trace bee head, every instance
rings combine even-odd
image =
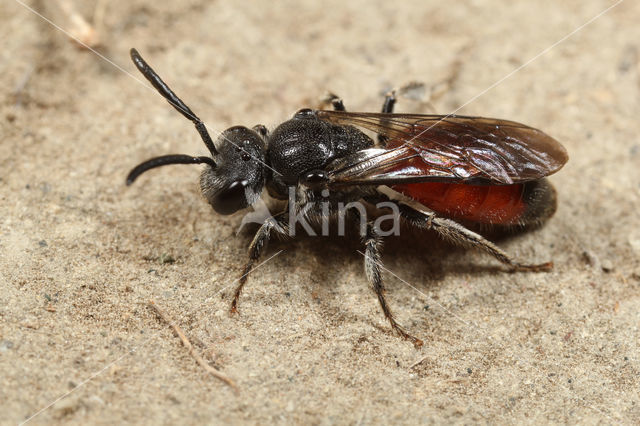
[[[265,182],[265,144],[263,138],[255,131],[242,126],[235,126],[224,131],[219,137],[217,145],[216,166],[209,166],[202,173],[200,179],[200,185],[203,195],[216,212],[226,215],[234,213],[253,204],[259,197]]]

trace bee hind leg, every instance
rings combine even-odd
[[[466,228],[453,220],[439,217],[432,213],[421,212],[404,204],[397,203],[401,216],[414,226],[425,229],[430,229],[436,231],[442,238],[455,244],[468,247],[477,248],[491,255],[501,262],[509,266],[515,271],[531,271],[535,272],[548,271],[553,268],[553,262],[547,262],[539,264],[530,264],[518,262],[512,257],[493,243],[480,235]]]

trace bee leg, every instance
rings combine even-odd
[[[390,114],[393,113],[394,108],[396,101],[395,90],[391,90],[386,94],[384,102],[382,107],[381,112]],[[385,147],[388,139],[387,136],[380,134],[377,135],[378,145]],[[383,122],[384,125],[384,119]]]
[[[458,223],[452,220],[438,217],[434,214],[419,211],[403,204],[398,203],[401,215],[405,219],[413,225],[420,228],[433,230],[446,240],[459,245],[478,248],[490,254],[503,263],[508,265],[515,271],[547,271],[551,270],[553,266],[553,262],[548,262],[540,264],[527,264],[518,262],[497,246],[480,235],[464,227]]]
[[[382,113],[389,113],[389,114],[393,113],[394,107],[397,100],[395,94],[395,90],[391,90],[385,95],[385,99],[381,110]]]
[[[269,133],[267,127],[261,124],[257,124],[259,125],[255,125],[252,129],[257,132],[261,136],[266,139],[268,137]]]
[[[343,101],[339,96],[332,92],[327,92],[326,96],[321,100],[322,104],[322,105],[331,104],[333,108],[334,111],[346,111]]]
[[[368,222],[364,240],[365,248],[364,261],[365,273],[369,282],[377,296],[383,312],[385,316],[389,321],[392,328],[404,338],[413,342],[414,346],[419,347],[424,343],[419,339],[406,332],[403,327],[397,323],[385,299],[385,289],[382,280],[380,254],[381,238],[377,234],[372,224]]]
[[[242,290],[247,280],[248,275],[252,270],[254,264],[259,258],[270,239],[273,231],[286,235],[287,224],[285,220],[285,214],[281,213],[265,221],[255,235],[249,248],[249,259],[246,264],[242,275],[239,280],[239,283],[235,290],[231,306],[230,313],[237,313],[237,307],[239,298]]]

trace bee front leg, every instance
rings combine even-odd
[[[235,290],[231,306],[231,313],[237,313],[237,308],[239,297],[256,260],[258,260],[270,239],[272,235],[272,231],[285,235],[287,227],[285,211],[265,221],[255,235],[249,248],[249,259],[246,264],[242,275],[239,280],[239,283]]]
[[[327,92],[326,96],[322,99],[322,104],[331,104],[333,108],[334,111],[346,111],[342,98],[335,94],[331,92]]]

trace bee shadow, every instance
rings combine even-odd
[[[481,256],[487,263],[478,263],[470,260],[468,255],[473,249],[461,248],[444,241],[433,232],[419,229],[403,224],[398,235],[393,235],[383,239],[383,243],[381,260],[386,281],[393,280],[395,275],[402,280],[406,280],[421,290],[437,285],[448,277],[472,274],[480,276],[509,272],[508,268],[500,264],[489,255]],[[344,236],[333,235],[325,236],[310,236],[303,232],[297,234],[296,238],[287,238],[279,241],[275,238],[269,251],[283,249],[296,252],[296,261],[311,264],[311,281],[326,286],[330,286],[345,280],[345,270],[355,263],[361,265],[362,281],[366,283],[364,271],[364,246],[357,230],[350,229]],[[491,234],[503,241],[514,238],[513,234],[499,230]],[[254,235],[251,231],[246,234]]]

